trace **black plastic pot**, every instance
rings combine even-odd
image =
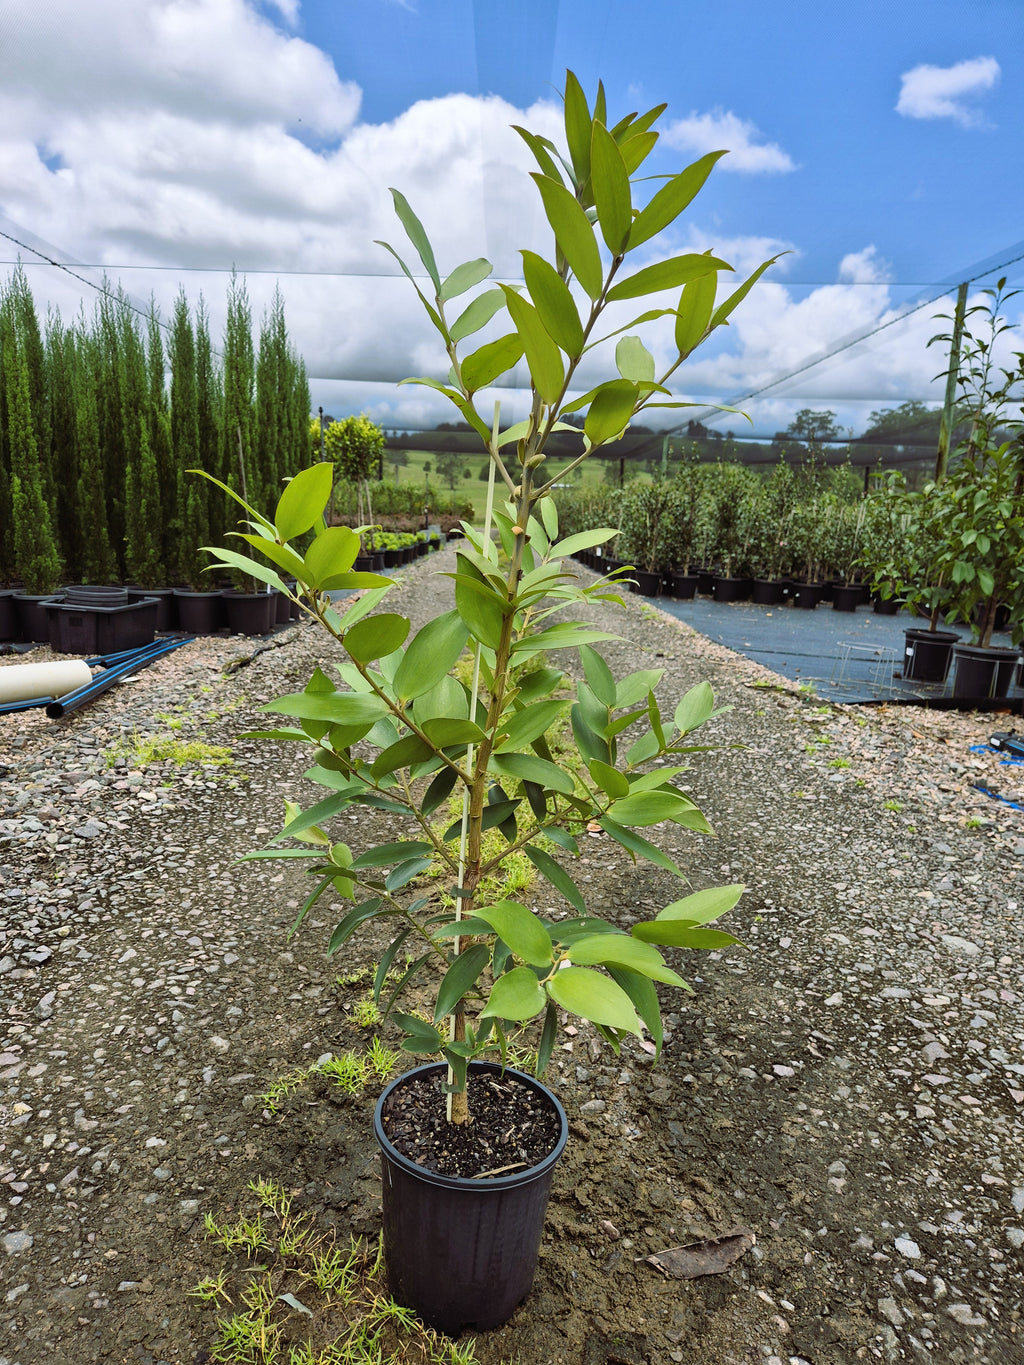
[[[769,606],[781,605],[784,600],[784,587],[780,581],[768,579],[755,579],[753,583],[752,596],[755,604]]]
[[[630,573],[631,583],[631,591],[649,597],[654,597],[660,594],[662,583],[662,573],[635,569]]]
[[[223,599],[219,590],[199,592],[175,588],[174,592],[180,628],[189,635],[208,635],[217,633],[224,625],[224,612]]]
[[[226,590],[222,595],[227,626],[230,633],[248,636],[264,636],[272,631],[276,620],[277,604],[274,596],[267,592],[251,594]]]
[[[0,594],[0,641],[7,641],[14,640],[18,633],[18,627],[15,609],[13,602],[14,589],[1,589]]]
[[[945,682],[955,646],[959,643],[959,636],[954,632],[910,629],[905,632],[905,649],[903,674],[906,679],[935,683]]]
[[[156,588],[150,589],[134,585],[128,585],[127,589],[129,601],[136,602],[146,598],[156,599],[158,603],[155,631],[163,633],[175,631],[178,626],[177,606],[173,588]]]
[[[390,548],[383,551],[384,567],[389,568],[398,567],[402,562],[402,553],[401,549],[394,549]]]
[[[381,1150],[384,1248],[390,1292],[399,1303],[414,1310],[429,1325],[454,1337],[465,1329],[490,1330],[506,1322],[532,1287],[553,1172],[568,1137],[567,1117],[555,1096],[534,1078],[507,1068],[506,1072],[545,1096],[558,1115],[560,1134],[553,1151],[538,1165],[525,1171],[486,1180],[442,1176],[421,1167],[397,1150],[385,1135],[382,1119],[390,1094],[411,1077],[433,1072],[443,1075],[447,1069],[434,1063],[407,1072],[384,1089],[374,1112],[374,1133]],[[471,1088],[473,1075],[502,1074],[500,1065],[475,1061],[469,1066]]]
[[[834,610],[845,612],[855,612],[863,601],[863,592],[860,584],[845,585],[841,584],[834,584],[832,591],[832,605]]]
[[[698,584],[698,574],[689,574],[675,573],[670,576],[671,588],[671,596],[681,600],[692,600],[695,596]]]
[[[127,592],[120,589],[120,601],[112,592],[106,600],[67,601],[73,589],[66,594],[47,603],[45,608],[48,618],[50,647],[57,653],[72,655],[109,655],[142,648],[153,643],[159,605],[155,598],[143,598],[137,601],[129,601]]]
[[[711,595],[713,591],[714,576],[710,570],[706,569],[698,570],[697,593],[701,595]]]
[[[55,594],[37,595],[16,591],[12,597],[14,608],[18,638],[25,642],[49,644],[49,620],[46,610],[46,605],[55,599]]]
[[[712,594],[715,601],[721,603],[729,603],[741,601],[750,593],[749,581],[741,578],[714,576],[712,586]]]
[[[292,605],[289,597],[284,593],[278,592],[274,594],[275,602],[275,620],[276,624],[286,624],[291,618],[291,609]]]
[[[820,599],[820,585],[815,583],[799,582],[793,585],[792,597],[797,608],[808,610],[813,610],[817,605]]]
[[[899,601],[895,597],[883,598],[877,594],[872,598],[873,610],[878,615],[893,616],[897,614],[899,609]]]
[[[955,663],[952,692],[954,697],[980,699],[1004,697],[1008,695],[1020,656],[1019,650],[993,647],[985,647],[957,644],[952,650]]]

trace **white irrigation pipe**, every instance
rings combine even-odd
[[[59,661],[6,666],[0,669],[0,704],[10,703],[42,698],[57,698],[76,691],[92,683],[93,675],[85,660],[63,660]]]

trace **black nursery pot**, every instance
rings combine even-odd
[[[635,569],[631,571],[631,591],[647,597],[654,597],[660,595],[663,575],[659,572],[646,571]]]
[[[905,650],[903,672],[905,679],[936,683],[945,682],[955,646],[959,643],[959,637],[955,632],[908,629],[905,633]]]
[[[180,629],[188,634],[197,635],[216,634],[224,624],[224,613],[223,600],[220,591],[193,591],[175,588],[174,595]]]
[[[832,604],[833,610],[844,612],[855,612],[863,601],[863,592],[860,584],[844,584],[838,583],[832,586]]]
[[[445,1074],[445,1066],[433,1063],[403,1073],[384,1090],[374,1111],[374,1133],[381,1150],[384,1250],[391,1295],[401,1304],[414,1310],[428,1325],[453,1337],[467,1329],[490,1330],[505,1323],[532,1288],[554,1168],[564,1149],[569,1131],[565,1113],[555,1096],[535,1078],[507,1068],[504,1073],[540,1092],[557,1113],[560,1134],[553,1150],[539,1164],[527,1170],[486,1180],[446,1176],[424,1169],[397,1150],[385,1135],[382,1119],[392,1093],[410,1079],[430,1072]],[[470,1095],[474,1076],[503,1074],[500,1065],[474,1061],[469,1065]]]
[[[975,646],[957,643],[953,648],[955,667],[952,694],[956,698],[989,699],[1006,697],[1009,693],[1020,656],[1019,650],[996,647]]]

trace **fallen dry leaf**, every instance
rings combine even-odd
[[[739,1227],[719,1237],[661,1251],[645,1258],[649,1263],[668,1277],[680,1279],[697,1277],[724,1272],[756,1243],[756,1236],[751,1230]]]

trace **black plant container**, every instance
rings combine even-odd
[[[277,603],[274,595],[268,592],[254,593],[244,593],[233,591],[226,591],[222,594],[227,627],[230,633],[248,636],[264,636],[272,631],[276,622]]]
[[[113,589],[106,599],[79,601],[67,600],[75,590],[69,590],[63,600],[59,597],[46,604],[49,626],[49,641],[53,652],[72,655],[109,655],[145,647],[153,642],[159,606],[157,599],[145,597],[135,601],[129,601],[127,591]]]
[[[381,1118],[392,1092],[413,1076],[434,1072],[444,1074],[447,1068],[432,1063],[403,1074],[383,1091],[374,1113],[374,1133],[381,1150],[384,1249],[391,1295],[401,1304],[412,1309],[432,1327],[454,1337],[465,1329],[490,1330],[506,1322],[532,1288],[553,1172],[568,1137],[567,1116],[555,1096],[535,1078],[510,1069],[505,1071],[544,1095],[557,1113],[561,1133],[553,1150],[542,1162],[528,1170],[487,1180],[443,1176],[424,1169],[397,1150],[385,1135]],[[497,1064],[473,1061],[469,1066],[470,1086],[474,1075],[503,1073]]]
[[[1012,685],[1020,654],[1018,649],[973,646],[965,644],[958,644],[953,647],[954,673],[952,692],[955,698],[978,700],[1007,697]]]
[[[721,603],[731,603],[743,600],[749,595],[750,589],[749,580],[736,577],[725,577],[717,576],[713,578],[712,593],[714,601]]]
[[[13,599],[14,589],[0,589],[0,641],[11,641],[17,638],[19,629]]]
[[[662,587],[662,573],[635,569],[630,572],[630,591],[648,597],[655,597],[659,595]]]
[[[134,585],[128,585],[127,589],[129,601],[136,602],[146,598],[155,598],[158,603],[157,617],[155,630],[159,633],[175,631],[178,626],[177,604],[173,588],[156,588],[150,589]]]
[[[872,599],[873,609],[876,615],[895,616],[899,610],[899,601],[895,597],[883,598],[877,594]]]
[[[17,637],[26,642],[48,644],[50,639],[49,620],[45,605],[55,600],[55,594],[43,595],[28,594],[17,590],[12,597],[16,621]]]
[[[797,608],[808,610],[815,609],[820,599],[820,584],[801,582],[793,585],[792,597]]]
[[[784,589],[781,581],[769,579],[754,579],[752,592],[753,602],[758,605],[769,606],[783,605],[784,600]]]
[[[179,627],[186,633],[192,635],[206,635],[215,634],[224,626],[224,612],[223,599],[219,590],[199,592],[182,589],[174,589],[174,595],[177,606]]]
[[[953,647],[959,643],[959,636],[954,632],[910,629],[905,632],[905,647],[903,675],[907,679],[940,684],[945,681],[953,654]]]
[[[863,592],[860,584],[845,585],[837,583],[832,587],[832,606],[834,610],[844,612],[855,612],[863,601]]]
[[[692,574],[673,573],[671,577],[671,595],[680,600],[694,600],[698,584],[698,575]]]

